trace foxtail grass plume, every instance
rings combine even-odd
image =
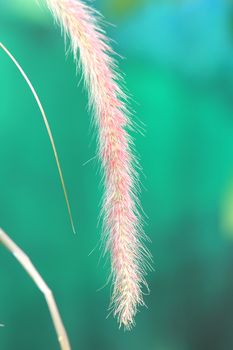
[[[106,251],[110,251],[111,259],[111,275],[113,283],[113,292],[111,305],[114,315],[118,317],[120,326],[124,325],[126,329],[132,328],[138,305],[143,304],[142,286],[147,284],[144,279],[144,269],[148,252],[142,243],[144,234],[141,228],[141,219],[138,209],[138,200],[136,195],[137,179],[137,174],[135,170],[136,162],[132,151],[133,143],[126,129],[132,125],[127,106],[127,98],[120,85],[121,77],[118,72],[117,63],[113,57],[114,53],[110,46],[109,41],[100,25],[101,17],[96,11],[80,0],[46,0],[49,8],[66,35],[70,37],[72,50],[77,64],[81,63],[83,70],[85,83],[88,89],[90,105],[93,109],[95,122],[98,128],[98,150],[104,173],[105,194],[103,202],[104,224],[106,239]]]

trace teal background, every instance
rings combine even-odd
[[[106,0],[95,1],[93,5],[104,14],[108,21],[117,25],[107,27],[107,32],[114,39],[113,46],[124,58],[120,63],[129,90],[133,97],[132,106],[138,119],[145,125],[145,135],[133,134],[143,169],[141,201],[147,217],[144,229],[152,241],[149,245],[154,258],[155,270],[147,275],[151,293],[145,299],[148,308],[141,308],[136,319],[136,326],[130,333],[120,330],[112,316],[106,319],[111,287],[106,283],[110,267],[108,260],[101,257],[100,239],[101,229],[98,223],[102,190],[100,183],[99,164],[96,159],[84,164],[95,156],[96,149],[95,132],[91,126],[91,118],[87,110],[87,96],[82,83],[78,86],[81,75],[76,69],[71,54],[64,56],[64,43],[60,31],[43,5],[38,7],[35,1],[19,0],[0,0],[0,39],[17,58],[35,86],[49,119],[61,161],[77,231],[77,236],[72,233],[52,151],[38,108],[28,88],[16,69],[4,53],[0,51],[0,225],[28,254],[54,293],[70,338],[73,349],[150,350],[230,350],[233,346],[233,54],[233,5],[231,1],[221,0],[140,1]],[[0,350],[50,350],[59,348],[47,308],[42,295],[10,254],[1,247],[0,252],[0,322],[6,326],[0,328]]]

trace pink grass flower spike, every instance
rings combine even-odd
[[[126,102],[127,97],[120,86],[121,77],[117,72],[117,64],[113,57],[114,52],[109,45],[109,41],[99,23],[100,17],[97,12],[79,0],[46,0],[49,8],[65,32],[70,38],[73,52],[76,62],[80,62],[83,69],[85,82],[89,93],[89,100],[94,112],[94,119],[99,131],[98,144],[100,157],[104,174],[105,193],[103,203],[104,222],[106,241],[106,251],[110,251],[113,288],[111,307],[120,324],[129,330],[133,324],[138,305],[143,304],[142,286],[147,284],[144,279],[144,269],[148,255],[147,249],[143,245],[144,234],[141,227],[141,219],[138,209],[138,202],[136,191],[138,177],[135,168],[136,161],[133,155],[132,148],[133,144],[127,130],[131,123]]]

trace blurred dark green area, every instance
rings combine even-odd
[[[40,97],[50,122],[60,157],[77,230],[76,237],[72,233],[52,150],[38,109],[28,88],[16,69],[6,56],[0,51],[0,114],[1,118],[0,139],[0,224],[29,255],[54,292],[74,349],[129,350],[230,350],[233,346],[233,29],[233,6],[231,1],[223,0],[143,1],[105,0],[95,1],[93,5],[117,26],[107,28],[107,32],[114,40],[113,46],[125,59],[120,61],[133,102],[132,106],[138,119],[145,125],[144,136],[133,134],[143,169],[141,201],[147,216],[145,230],[152,242],[150,246],[155,262],[155,271],[147,275],[151,292],[145,299],[148,308],[141,308],[136,320],[137,326],[130,333],[118,330],[116,322],[111,316],[106,319],[111,287],[105,286],[110,268],[109,262],[102,258],[99,246],[101,231],[98,222],[102,192],[98,160],[91,160],[96,154],[96,133],[91,126],[91,118],[87,110],[87,96],[82,84],[78,85],[81,75],[76,69],[70,54],[64,56],[64,45],[60,30],[44,7],[27,0],[0,0],[0,39],[17,58],[31,79]],[[0,350],[45,350],[58,349],[57,341],[43,297],[11,255],[1,247],[0,252],[0,322],[6,325],[0,329]]]

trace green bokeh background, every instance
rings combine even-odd
[[[226,0],[140,1],[107,0],[95,1],[93,5],[117,26],[107,28],[115,49],[125,58],[119,62],[124,72],[128,88],[133,97],[132,108],[145,127],[145,135],[135,134],[135,141],[143,169],[141,201],[147,216],[145,230],[152,242],[150,246],[154,259],[155,271],[148,274],[150,293],[145,299],[148,308],[141,308],[136,320],[136,326],[130,333],[119,330],[112,316],[106,319],[111,287],[106,284],[110,267],[108,260],[101,258],[100,240],[101,227],[98,223],[102,190],[100,183],[99,164],[96,159],[90,161],[96,154],[95,132],[91,126],[91,118],[87,110],[87,96],[82,84],[78,85],[81,75],[76,69],[70,54],[64,56],[64,43],[59,30],[44,6],[38,7],[34,1],[22,0],[0,0],[0,39],[17,58],[31,79],[40,97],[49,119],[61,161],[77,231],[76,237],[72,233],[52,151],[39,111],[28,88],[16,69],[6,56],[0,51],[0,170],[0,225],[29,255],[55,294],[73,349],[95,350],[230,350],[233,346],[233,66],[232,3]],[[0,252],[0,322],[6,326],[0,328],[0,350],[45,350],[58,349],[57,341],[44,299],[32,282],[10,254],[1,247]]]

